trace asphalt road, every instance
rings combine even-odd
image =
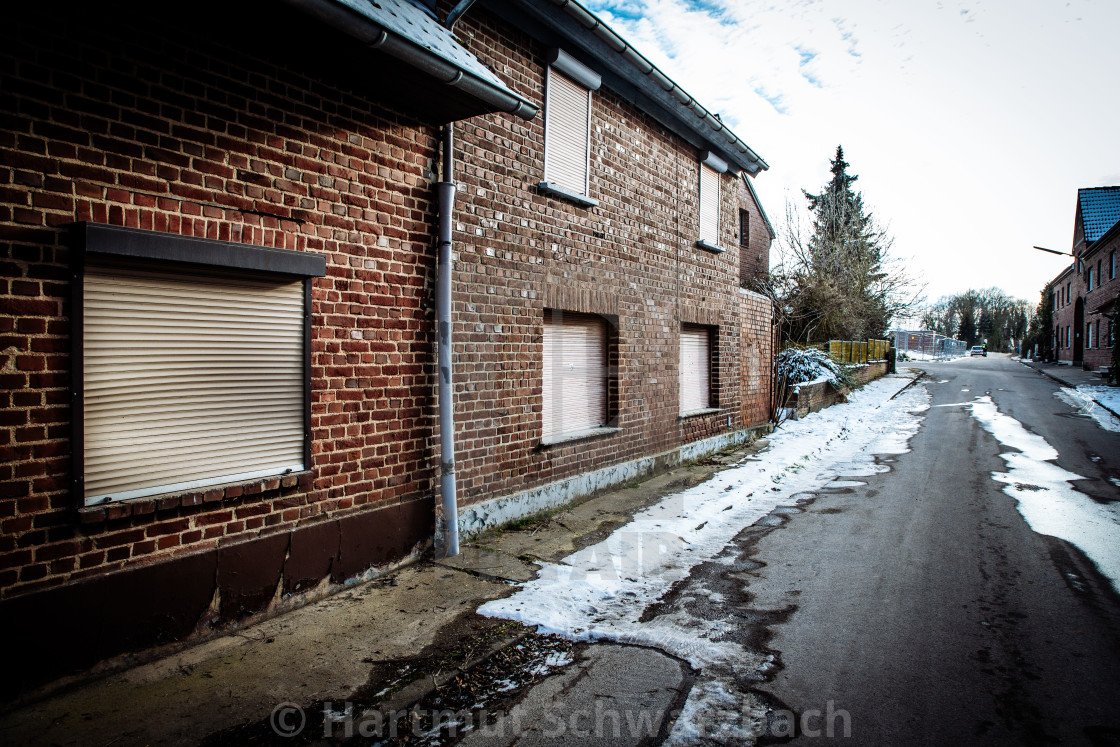
[[[761,689],[799,716],[794,744],[929,745],[1073,744],[1120,745],[1120,597],[1086,557],[1070,544],[1033,532],[990,473],[1007,469],[999,445],[960,404],[989,393],[1000,409],[1060,450],[1059,465],[1086,478],[1075,485],[1098,501],[1120,501],[1120,489],[1107,480],[1120,475],[1120,434],[1109,433],[1053,396],[1056,384],[1004,356],[925,364],[931,406],[907,454],[889,458],[890,472],[858,479],[867,485],[823,493],[801,513],[755,543],[752,559],[762,564],[748,584],[754,610],[794,610],[769,628],[768,648],[777,653],[780,669]]]

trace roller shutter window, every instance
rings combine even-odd
[[[680,413],[685,414],[709,408],[711,404],[711,350],[710,331],[708,327],[693,325],[682,325],[680,335],[680,362],[679,373]]]
[[[302,280],[203,272],[196,273],[86,267],[83,296],[84,496],[87,505],[304,470],[304,286]]]
[[[608,331],[606,321],[600,317],[585,314],[563,313],[546,313],[543,338],[543,393],[542,436],[544,440],[605,426],[607,419],[607,359]]]
[[[590,105],[591,91],[559,72],[554,67],[548,67],[545,112],[545,181],[575,194],[586,196],[589,191],[588,181]]]
[[[719,246],[719,220],[720,174],[714,169],[704,164],[700,164],[700,240],[715,246]]]

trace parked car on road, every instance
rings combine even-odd
[[[986,348],[982,346],[973,346],[970,350],[970,356],[982,356],[986,357],[987,353]]]

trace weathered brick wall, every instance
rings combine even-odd
[[[374,93],[332,86],[332,79],[300,67],[299,55],[326,55],[329,44],[311,42],[297,55],[277,49],[268,34],[293,21],[278,10],[276,20],[253,19],[260,34],[240,34],[235,13],[222,30],[167,26],[158,40],[140,20],[134,26],[109,12],[41,15],[26,10],[8,15],[2,29],[0,161],[0,250],[4,254],[0,322],[3,394],[0,517],[0,596],[6,597],[120,568],[222,546],[368,508],[430,498],[433,471],[428,438],[434,419],[430,302],[433,130],[378,106]],[[86,221],[325,254],[328,276],[315,279],[312,376],[313,460],[308,473],[80,511],[69,487],[69,270],[64,225]]]
[[[828,381],[814,384],[793,386],[799,391],[790,395],[786,401],[786,406],[795,410],[798,417],[803,417],[808,414],[847,401],[847,390],[837,387]],[[855,382],[857,388],[885,375],[889,364],[885,360],[855,367],[850,373]]]
[[[741,406],[740,421],[745,426],[764,424],[770,420],[773,379],[772,363],[774,332],[771,302],[767,298],[744,289],[740,291],[741,315],[741,328],[743,351],[740,373]]]
[[[740,183],[738,187],[739,195],[739,209],[746,211],[750,216],[746,246],[742,245],[741,237],[736,229],[736,237],[739,242],[740,266],[740,282],[749,288],[752,280],[769,272],[769,259],[772,240],[765,220],[759,206],[755,201],[750,191],[744,183]]]
[[[1058,332],[1056,352],[1058,361],[1071,361],[1073,353],[1073,328],[1075,304],[1079,290],[1076,273],[1065,272],[1058,277],[1059,282],[1055,286],[1055,295],[1058,299],[1057,306],[1053,314],[1053,324]],[[1071,285],[1071,294],[1069,304],[1065,300],[1065,288],[1067,284]],[[1065,331],[1067,324],[1071,327],[1069,347],[1066,346]]]
[[[592,95],[590,196],[600,204],[588,208],[542,194],[536,185],[544,178],[544,116],[527,123],[504,116],[479,117],[458,126],[455,307],[460,343],[456,350],[457,425],[460,441],[457,466],[461,501],[468,503],[499,496],[680,445],[743,425],[739,364],[741,319],[738,278],[736,178],[726,174],[722,180],[720,244],[729,250],[717,255],[695,247],[698,232],[698,152],[605,86]],[[545,308],[617,316],[619,377],[618,434],[541,448],[542,372],[542,329]],[[546,48],[476,6],[456,30],[466,46],[525,97],[543,101]],[[680,419],[677,382],[679,326],[682,322],[719,326],[717,375],[720,413]]]
[[[1105,314],[1092,312],[1106,302],[1120,297],[1120,276],[1109,280],[1110,266],[1110,257],[1113,252],[1120,254],[1120,233],[1098,245],[1087,259],[1086,270],[1091,263],[1094,274],[1094,289],[1085,293],[1086,312],[1085,316],[1086,322],[1093,324],[1093,348],[1085,347],[1084,360],[1086,366],[1094,370],[1111,365],[1112,350],[1107,341],[1109,320]],[[1100,264],[1100,276],[1103,282],[1097,283],[1098,260]],[[1099,321],[1099,347],[1097,336],[1097,325]],[[1087,284],[1083,274],[1082,283]]]
[[[25,8],[6,17],[0,35],[6,54],[0,64],[0,264],[0,377],[4,407],[0,436],[0,614],[8,638],[28,641],[16,670],[40,680],[54,671],[41,665],[42,647],[53,647],[61,672],[139,646],[176,639],[263,610],[280,594],[302,594],[325,579],[338,584],[375,564],[399,559],[430,534],[438,464],[432,316],[435,128],[388,108],[381,96],[383,81],[343,62],[364,57],[340,38],[308,33],[295,50],[275,43],[308,22],[282,7],[230,6],[215,27],[213,3],[188,19],[149,26],[148,14],[81,9],[65,15]],[[740,296],[736,178],[723,177],[719,255],[698,249],[698,152],[606,88],[593,96],[592,195],[601,204],[589,210],[542,194],[544,118],[528,122],[498,114],[457,125],[455,350],[460,501],[478,502],[764,421],[769,352],[768,309]],[[312,463],[305,473],[86,509],[70,489],[70,277],[66,227],[78,220],[324,254],[328,273],[314,281],[312,312]],[[541,448],[542,328],[545,308],[602,314],[617,322],[617,435]],[[537,102],[543,99],[544,48],[475,8],[456,32],[516,90]],[[678,333],[681,322],[718,326],[715,386],[720,412],[681,419],[678,414]],[[111,595],[94,645],[75,628],[85,619],[67,612],[100,602]],[[745,351],[759,357],[744,379],[739,363]],[[172,600],[148,592],[176,587]]]

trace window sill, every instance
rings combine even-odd
[[[622,428],[602,426],[594,428],[564,433],[542,438],[539,444],[541,448],[570,443],[577,441],[589,439],[621,432]]]
[[[719,246],[702,239],[696,241],[696,247],[714,253],[723,253],[727,250]]]
[[[587,196],[575,193],[550,182],[543,181],[538,184],[538,188],[545,194],[572,202],[583,207],[594,207],[599,205],[598,201]]]
[[[679,420],[687,419],[695,417],[724,413],[729,411],[719,408],[705,408],[681,413],[677,416]]]
[[[133,516],[141,516],[159,511],[200,506],[205,504],[218,505],[224,502],[251,498],[283,489],[298,487],[308,490],[311,486],[313,473],[310,469],[299,472],[213,486],[206,488],[134,498],[79,507],[77,511],[79,523],[92,524]]]

